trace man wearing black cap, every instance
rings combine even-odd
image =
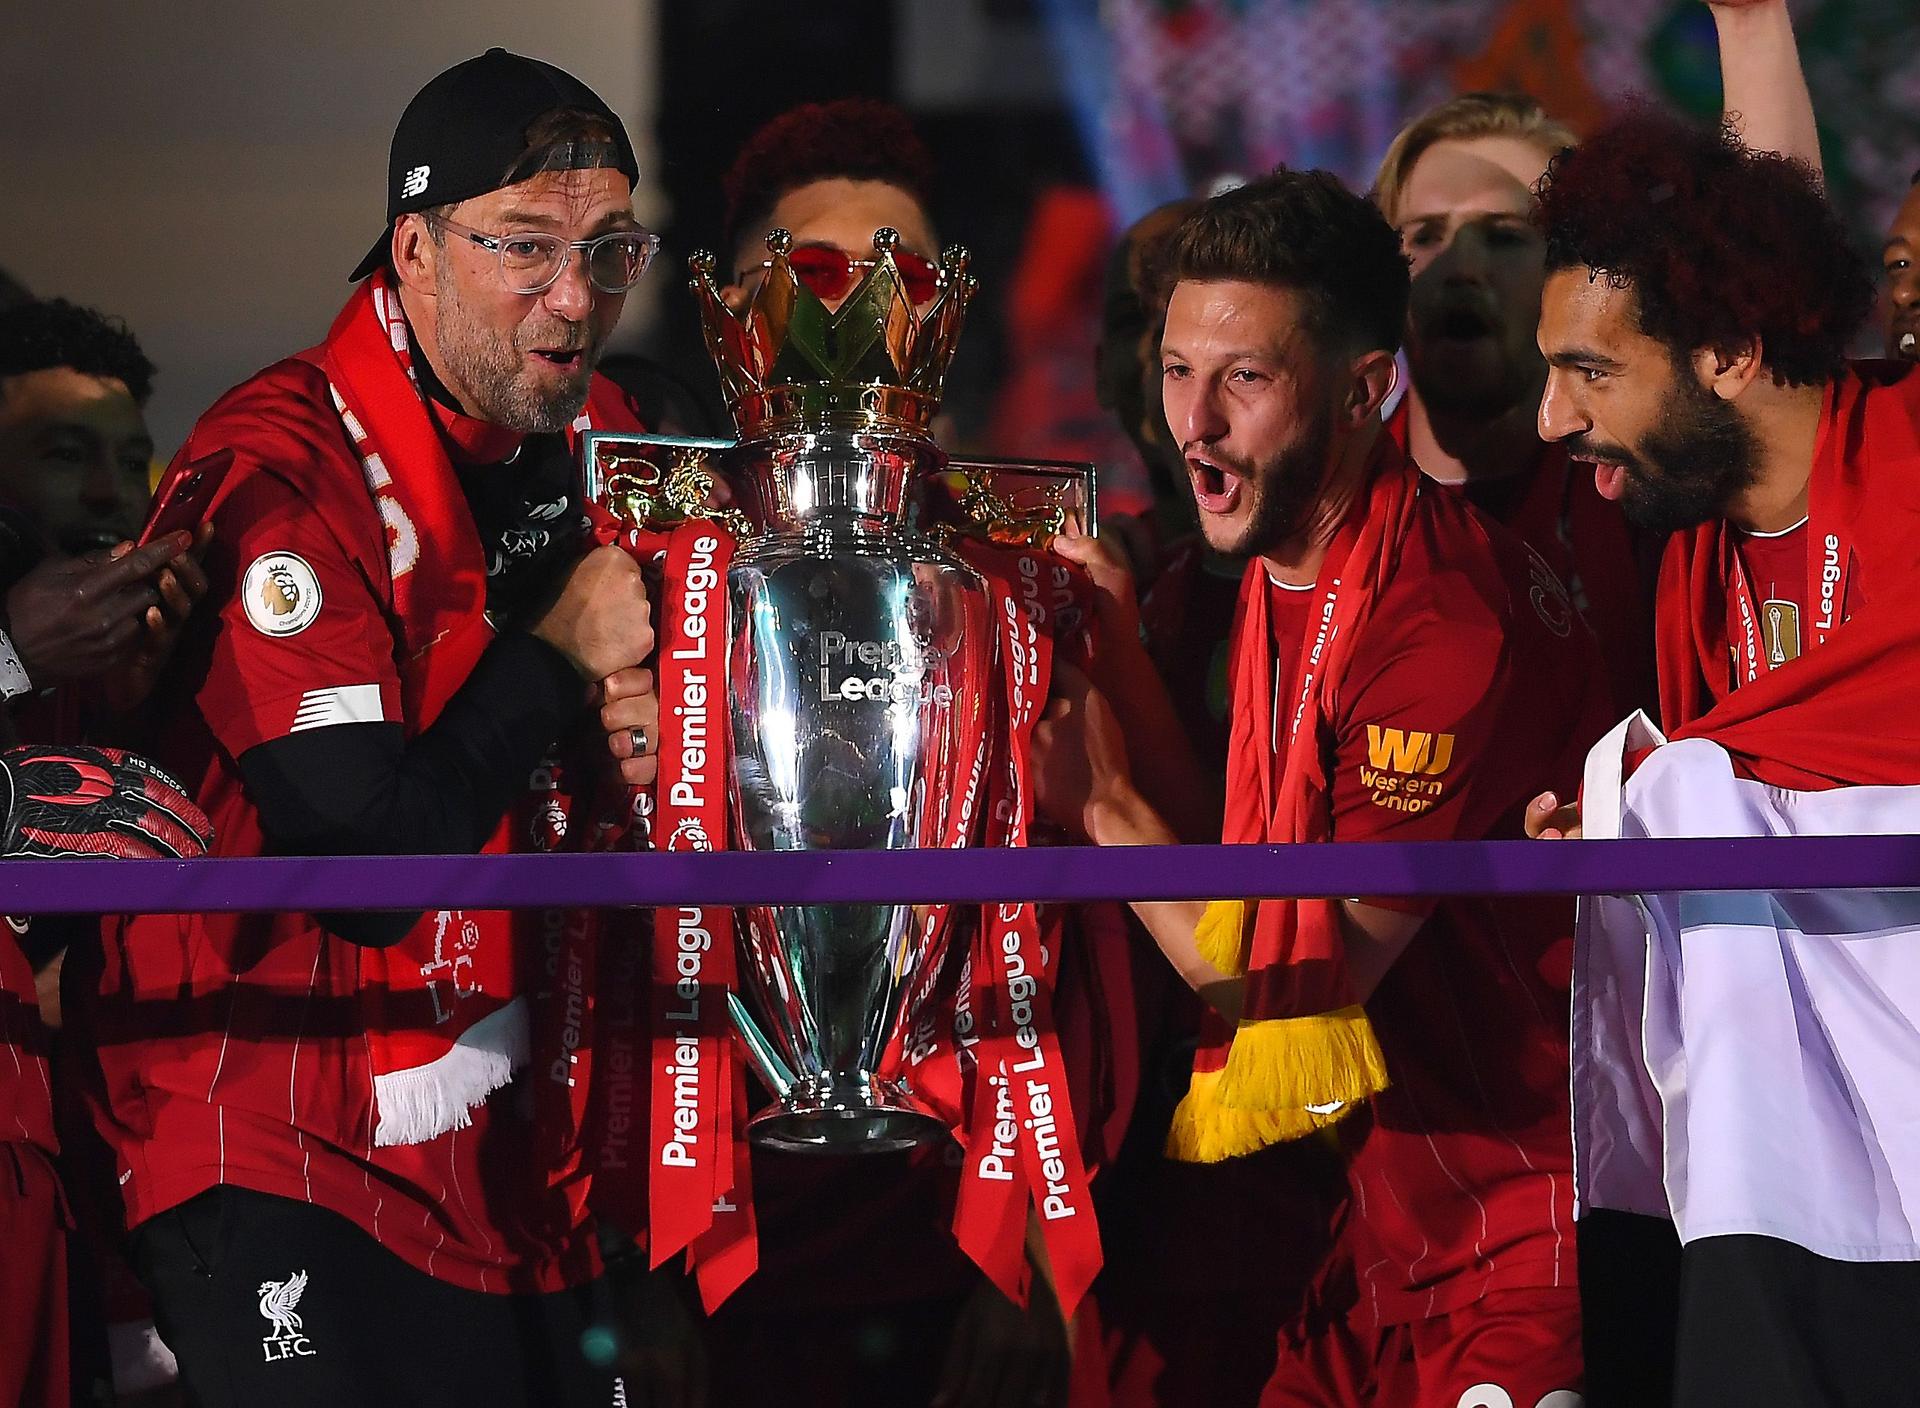
[[[214,821],[221,855],[467,853],[556,848],[590,829],[579,799],[612,758],[627,783],[651,782],[657,706],[642,662],[654,645],[645,590],[629,556],[584,542],[572,439],[586,427],[635,428],[634,417],[592,367],[657,244],[632,215],[636,160],[618,117],[562,70],[496,49],[440,74],[405,109],[391,148],[387,229],[354,274],[361,283],[321,344],[271,367],[221,398],[192,431],[160,492],[216,473],[206,607],[196,615],[154,702],[169,728],[160,750]],[[623,1403],[615,1370],[577,1140],[587,1085],[592,930],[565,914],[417,913],[137,916],[108,922],[101,951],[77,978],[88,1045],[100,1053],[95,1114],[115,1155],[138,1267],[193,1398],[203,1404]],[[345,892],[342,905],[378,903],[378,893]]]

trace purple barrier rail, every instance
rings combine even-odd
[[[11,860],[0,865],[0,911],[15,914],[464,908],[505,909],[558,905],[629,906],[692,903],[823,903],[1051,901],[1297,896],[1438,896],[1630,892],[1920,888],[1920,835],[1893,836],[1530,842],[1000,849],[761,853],[215,859],[197,861]]]

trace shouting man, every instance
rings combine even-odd
[[[1423,477],[1379,423],[1406,314],[1408,271],[1396,234],[1376,210],[1325,173],[1281,171],[1210,201],[1180,227],[1168,258],[1173,287],[1161,349],[1165,406],[1210,546],[1250,557],[1234,631],[1226,839],[1232,843],[1481,838],[1517,832],[1531,778],[1570,775],[1602,723],[1605,699],[1593,644],[1554,575],[1516,540]],[[1490,1383],[1525,1404],[1581,1385],[1579,1318],[1571,1228],[1564,1017],[1569,906],[1357,899],[1137,905],[1164,955],[1217,1013],[1170,1139],[1176,1157],[1216,1161],[1303,1136],[1372,1104],[1348,1132],[1359,1302],[1344,1323],[1288,1334],[1267,1402],[1451,1405]],[[1175,832],[1133,785],[1128,747],[1151,742],[1117,726],[1137,703],[1105,698],[1159,687],[1116,650],[1099,683],[1066,692],[1044,726],[1040,787],[1047,811],[1101,845],[1170,842]],[[1103,643],[1131,625],[1126,581],[1109,567]]]

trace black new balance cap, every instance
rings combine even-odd
[[[620,118],[584,83],[553,65],[495,48],[437,74],[412,98],[399,120],[390,149],[386,229],[350,277],[357,282],[386,262],[393,224],[400,215],[454,203],[517,183],[544,169],[608,165],[621,171],[637,186],[639,172],[631,144]],[[538,118],[560,109],[576,109],[604,120],[614,137],[611,143],[569,143],[548,152],[529,152],[528,131]]]

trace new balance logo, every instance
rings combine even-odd
[[[309,1275],[303,1270],[282,1281],[263,1281],[259,1288],[259,1311],[270,1322],[271,1332],[262,1341],[265,1360],[270,1362],[291,1357],[309,1357],[316,1354],[303,1332],[303,1319],[295,1310],[306,1289]]]
[[[342,724],[383,722],[384,715],[379,686],[375,683],[318,689],[306,692],[299,701],[289,733]]]
[[[1442,774],[1450,767],[1455,741],[1454,735],[1446,733],[1433,734],[1368,724],[1367,728],[1369,757],[1372,768],[1407,775],[1421,774],[1435,776]]]
[[[401,192],[403,199],[411,199],[423,194],[428,185],[430,174],[430,165],[421,165],[409,170],[404,179]]]

